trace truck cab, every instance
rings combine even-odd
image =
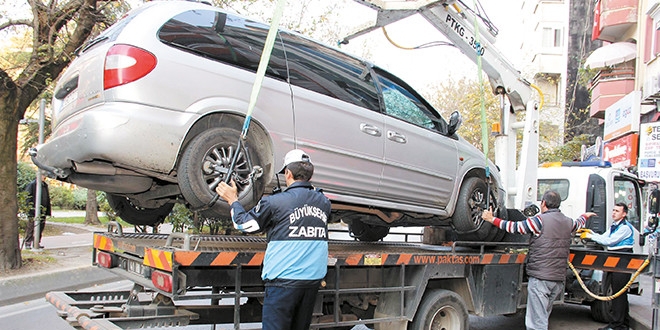
[[[569,217],[576,218],[586,212],[594,212],[598,215],[591,217],[587,223],[587,227],[597,233],[603,233],[611,226],[613,208],[616,203],[623,202],[628,206],[628,221],[633,225],[635,233],[634,253],[645,253],[639,243],[639,233],[644,229],[643,199],[642,189],[644,182],[626,170],[614,168],[606,161],[588,161],[584,162],[559,162],[542,164],[538,169],[538,177],[537,200],[539,204],[544,192],[548,190],[556,190],[560,195],[562,199],[560,210]]]

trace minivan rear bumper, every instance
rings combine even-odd
[[[96,160],[105,161],[115,164],[121,164],[168,174],[174,167],[180,146],[188,130],[197,118],[197,114],[152,107],[139,104],[119,102],[107,102],[97,104],[70,117],[58,124],[48,142],[37,147],[35,164],[40,164],[40,168],[52,172],[57,169],[60,177],[70,172],[74,162],[81,163]]]

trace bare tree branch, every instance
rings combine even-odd
[[[31,26],[31,21],[27,19],[22,19],[20,20],[10,20],[4,23],[0,24],[0,31],[2,31],[4,29],[14,26]]]

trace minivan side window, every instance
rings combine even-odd
[[[378,75],[378,81],[384,101],[384,113],[412,124],[428,129],[437,130],[436,122],[440,122],[440,117],[426,105],[424,101],[409,88],[403,86],[403,82],[397,82],[395,77],[387,75],[384,71],[379,70]]]
[[[290,82],[294,85],[375,111],[380,109],[377,91],[367,67],[355,58],[297,35],[280,31],[274,46],[266,74],[270,77]],[[208,10],[192,10],[176,15],[160,28],[158,35],[160,40],[166,44],[208,58],[256,72],[268,31],[268,25],[230,14]],[[285,40],[283,48],[282,36]]]
[[[281,36],[284,41],[284,47],[289,67],[290,82],[294,85],[375,111],[380,111],[378,95],[376,88],[367,66],[359,60],[341,52],[292,33],[281,32]]]
[[[267,25],[230,14],[209,10],[191,10],[175,16],[163,25],[158,33],[159,40],[166,44],[203,57],[222,62],[256,72],[268,31]],[[286,81],[286,69],[281,42],[278,38],[274,46],[266,74],[271,77]]]

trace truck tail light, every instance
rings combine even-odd
[[[106,252],[98,251],[96,257],[97,264],[105,268],[112,268],[116,266],[117,264],[116,257],[111,254]]]
[[[106,55],[104,66],[104,90],[123,85],[137,80],[145,76],[155,68],[157,61],[156,57],[152,53],[140,48],[124,44],[116,44],[109,49]]]
[[[151,280],[155,287],[163,291],[168,292],[172,292],[173,285],[172,284],[172,276],[169,274],[159,271],[153,271],[151,275]]]

